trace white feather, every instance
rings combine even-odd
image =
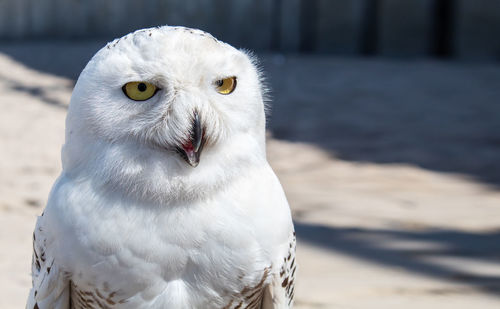
[[[66,140],[62,151],[63,171],[52,191],[43,219],[44,233],[51,245],[44,248],[48,257],[54,261],[60,277],[86,291],[101,290],[112,294],[115,308],[221,308],[246,287],[258,284],[266,267],[275,275],[280,271],[280,262],[288,252],[289,237],[293,230],[289,207],[280,184],[267,162],[265,155],[265,117],[262,86],[258,71],[249,56],[201,31],[176,27],[162,27],[137,31],[110,43],[94,56],[79,77],[72,96],[66,123]],[[189,165],[175,152],[175,148],[189,137],[192,115],[195,109],[201,117],[207,142],[196,169]],[[139,102],[128,99],[122,91],[122,85],[132,81],[147,81],[162,89],[149,100]],[[237,76],[237,87],[233,93],[224,96],[215,91],[214,80],[231,76]],[[44,299],[40,297],[37,305],[43,309]],[[37,299],[31,294],[28,307]]]

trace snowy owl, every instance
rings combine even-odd
[[[295,234],[288,204],[280,183],[265,158],[265,118],[262,81],[252,57],[200,30],[166,26],[137,31],[107,44],[89,62],[79,77],[72,95],[66,122],[66,135],[62,153],[63,171],[54,185],[44,212],[38,219],[33,236],[34,247],[32,271],[33,285],[27,301],[27,309],[141,308],[292,308],[296,268],[295,253]]]

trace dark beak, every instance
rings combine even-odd
[[[193,115],[192,125],[190,133],[190,139],[181,146],[176,148],[183,159],[194,168],[199,164],[200,157],[204,144],[203,131],[199,114],[195,111]]]

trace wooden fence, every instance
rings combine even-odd
[[[500,0],[142,0],[0,0],[0,39],[53,38],[79,39],[96,37],[110,39],[138,28],[164,24],[183,25],[201,28],[234,45],[259,50],[270,50],[289,53],[355,54],[397,56],[428,56],[487,59],[500,60]]]

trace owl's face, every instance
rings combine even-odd
[[[201,31],[184,28],[163,27],[138,31],[111,42],[97,53],[81,74],[73,92],[67,120],[66,142],[63,153],[64,170],[71,175],[102,178],[105,182],[137,191],[152,190],[169,191],[170,187],[189,191],[192,184],[204,185],[206,178],[221,179],[219,185],[230,178],[232,171],[237,172],[244,166],[265,160],[264,132],[265,120],[262,88],[258,73],[249,56]],[[150,188],[141,188],[141,183]]]

